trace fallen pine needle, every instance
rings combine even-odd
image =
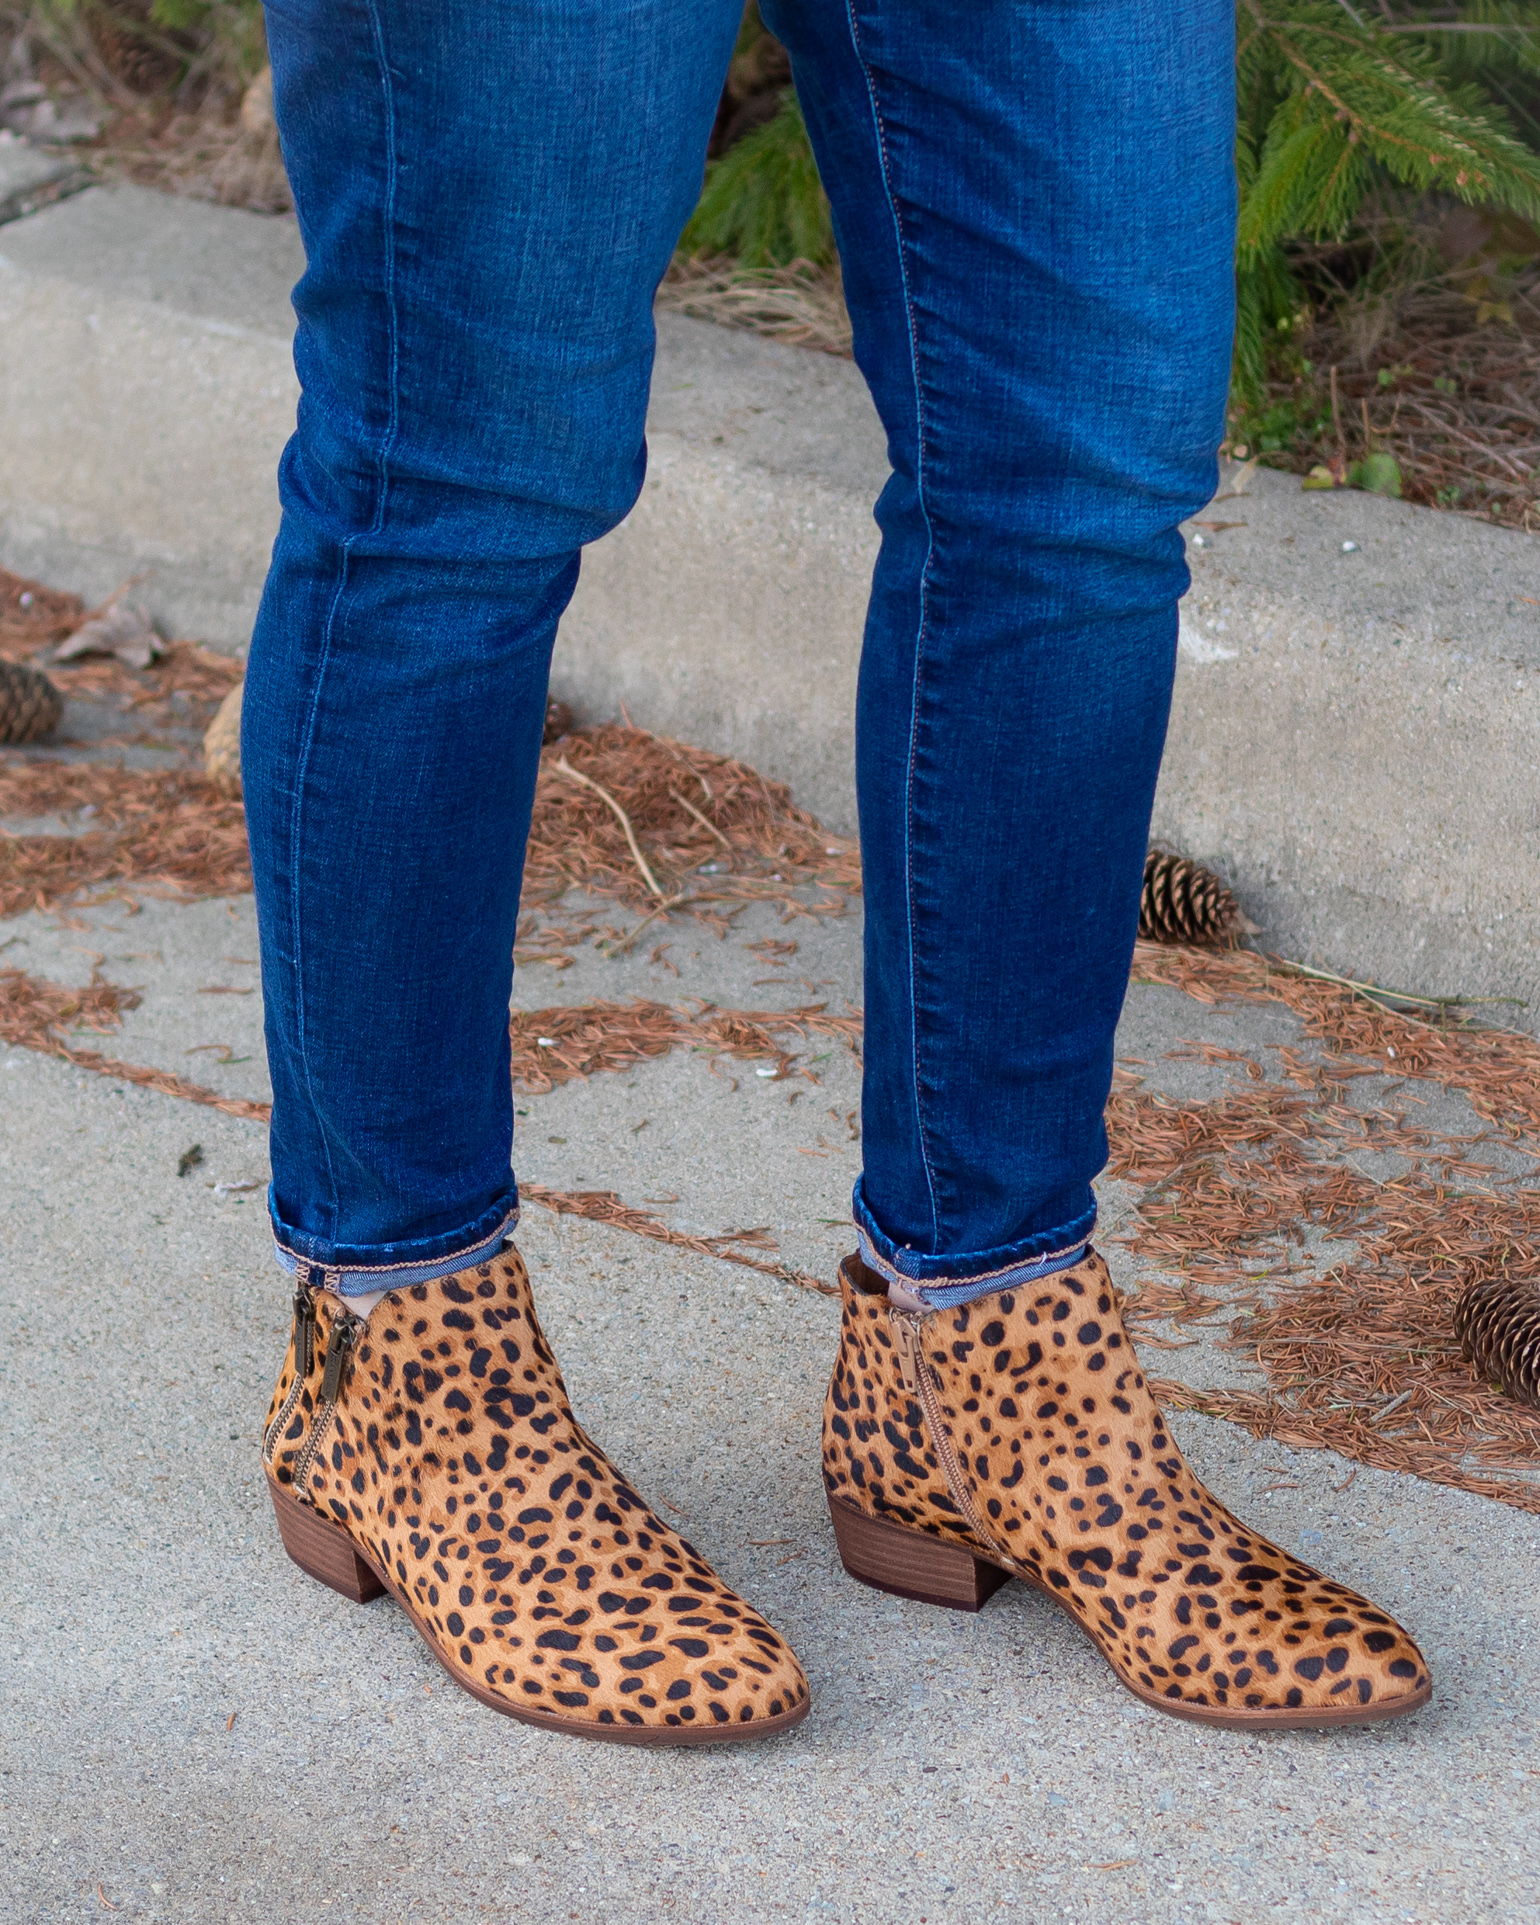
[[[719,903],[770,902],[786,914],[836,915],[860,886],[859,852],[793,804],[788,790],[739,762],[628,727],[573,730],[543,752],[525,863],[524,906],[531,914],[575,888],[655,911],[664,903],[721,928]],[[150,771],[40,757],[0,757],[0,816],[76,816],[83,833],[0,837],[0,916],[82,899],[82,891],[136,889],[188,900],[246,892],[251,884],[243,808],[194,768]],[[238,664],[178,642],[154,669],[138,675],[109,660],[53,670],[64,690],[160,700],[177,724],[207,717],[241,672]],[[665,887],[664,868],[683,876],[699,873],[708,854],[709,888]],[[681,773],[700,783],[715,820],[680,794]],[[54,620],[33,630],[34,648],[66,623]],[[0,594],[0,655],[6,654],[6,607]],[[10,659],[23,659],[28,651],[20,640],[10,646]]]
[[[615,959],[626,953],[634,944],[646,928],[673,909],[684,905],[687,900],[686,895],[682,892],[662,901],[622,937],[602,945],[603,953],[610,959]]]
[[[1217,953],[1138,944],[1134,978],[1181,990],[1197,1007],[1281,1003],[1301,1025],[1299,1045],[1271,1045],[1269,1059],[1196,1045],[1202,1060],[1244,1063],[1246,1081],[1214,1101],[1189,1104],[1149,1092],[1122,1066],[1107,1106],[1112,1175],[1139,1185],[1141,1198],[1117,1235],[1157,1277],[1125,1306],[1139,1343],[1170,1347],[1154,1326],[1231,1319],[1229,1342],[1266,1374],[1263,1391],[1199,1393],[1177,1383],[1161,1386],[1173,1407],[1201,1410],[1297,1448],[1320,1448],[1540,1512],[1540,1417],[1475,1380],[1452,1341],[1452,1302],[1472,1279],[1540,1277],[1540,1046],[1533,1037],[1461,1020],[1441,998],[1402,999],[1376,986],[1244,951]],[[552,951],[607,934],[620,954],[658,917],[678,909],[722,933],[745,902],[775,903],[783,914],[838,914],[860,885],[859,856],[748,766],[627,727],[573,731],[543,757],[526,867],[526,905],[549,905],[574,888],[645,912],[628,935],[577,927],[520,932],[520,960],[558,960]],[[0,838],[0,915],[113,898],[137,909],[128,887],[191,899],[250,888],[243,813],[199,774],[0,756],[0,814],[75,817],[82,833]],[[684,1047],[798,1074],[793,1048],[813,1036],[860,1048],[861,1012],[836,1015],[820,1004],[774,1013],[631,1001],[546,1010],[510,1021],[515,1083],[535,1093]],[[138,994],[97,979],[81,991],[0,969],[0,1040],[245,1119],[266,1120],[267,1105],[224,1096],[168,1072],[121,1062],[83,1044],[81,1031],[113,1031]],[[608,1193],[525,1190],[531,1201],[834,1296],[837,1286],[778,1261],[760,1231],[691,1236]],[[112,660],[61,665],[60,686],[170,708],[171,692],[210,711],[239,668],[181,643],[142,674]],[[20,661],[79,625],[81,605],[6,577],[17,592],[0,598],[0,653]],[[1464,1097],[1482,1124],[1462,1138],[1405,1119],[1418,1082]],[[1354,1161],[1360,1152],[1393,1152],[1406,1166],[1391,1183],[1373,1181]],[[1511,1179],[1483,1158],[1487,1140],[1527,1158],[1527,1174]],[[1354,1106],[1350,1085],[1377,1076],[1371,1107]],[[710,816],[681,793],[681,775],[700,785]]]
[[[699,1236],[674,1229],[660,1219],[626,1205],[613,1191],[561,1192],[535,1183],[520,1184],[520,1196],[557,1214],[576,1215],[691,1252],[753,1269],[812,1293],[837,1297],[839,1285],[783,1263],[755,1258],[732,1246],[746,1233],[724,1233],[718,1236]]]
[[[731,841],[694,804],[671,788],[669,792],[670,797],[682,807],[726,848],[731,849]]]
[[[621,1068],[647,1055],[660,1054],[688,1037],[725,1052],[763,1052],[770,1043],[767,1024],[851,1036],[858,1032],[860,1017],[830,1017],[821,1005],[782,1013],[726,1011],[705,1004],[696,1012],[676,1013],[661,1005],[642,1004],[541,1011],[513,1027],[529,1043],[527,1062],[539,1065],[543,1088],[600,1069]],[[128,1064],[64,1041],[66,1025],[110,1031],[139,1000],[138,992],[99,982],[77,992],[13,969],[0,969],[0,1041],[59,1057],[92,1073],[146,1087],[247,1120],[270,1121],[270,1104],[227,1097],[163,1070]],[[569,1193],[526,1182],[520,1194],[555,1213],[576,1215],[695,1253],[750,1268],[815,1294],[838,1295],[838,1285],[787,1264],[747,1254],[749,1249],[774,1249],[764,1226],[703,1236],[683,1232],[603,1191]],[[631,1022],[619,1049],[592,1049],[594,1010]],[[574,1054],[573,1028],[583,1030],[586,1048]],[[544,1037],[544,1052],[537,1041],[547,1025],[566,1034]]]
[[[665,894],[642,853],[629,816],[612,794],[596,781],[572,767],[564,755],[555,762],[554,768],[565,777],[590,789],[601,798],[621,823],[629,847],[638,869],[652,894],[661,901]]]
[[[1261,1363],[1273,1387],[1267,1394],[1163,1388],[1172,1407],[1198,1409],[1300,1448],[1329,1448],[1358,1462],[1417,1475],[1540,1513],[1540,1483],[1500,1474],[1540,1466],[1540,1417],[1476,1382],[1457,1354],[1450,1323],[1453,1298],[1470,1275],[1540,1273],[1540,1190],[1453,1191],[1449,1185],[1470,1145],[1407,1124],[1382,1107],[1369,1115],[1346,1109],[1329,1093],[1354,1074],[1379,1073],[1387,1036],[1399,1039],[1402,1074],[1459,1091],[1504,1131],[1503,1141],[1540,1151],[1540,1052],[1531,1038],[1504,1032],[1418,1025],[1341,987],[1271,970],[1265,958],[1140,947],[1136,969],[1208,1002],[1283,1000],[1327,1050],[1323,1061],[1281,1048],[1285,1083],[1255,1084],[1206,1105],[1144,1095],[1136,1078],[1121,1070],[1107,1110],[1115,1173],[1148,1186],[1123,1239],[1168,1274],[1145,1282],[1126,1308],[1139,1342],[1157,1341],[1141,1324],[1206,1319],[1227,1304],[1242,1313],[1231,1340]],[[549,1009],[513,1019],[514,1075],[537,1090],[686,1046],[751,1057],[784,1054],[787,1036],[829,1033],[854,1046],[861,1015],[835,1016],[822,1005],[775,1013],[631,1002]],[[112,1029],[137,995],[100,981],[78,992],[13,971],[0,971],[0,1038],[239,1116],[266,1119],[267,1106],[224,1097],[161,1071],[122,1063],[65,1039],[72,1028]],[[608,1192],[566,1193],[525,1186],[529,1200],[833,1296],[837,1286],[746,1247],[742,1233],[707,1237],[684,1233]],[[1352,1241],[1358,1254],[1323,1279],[1288,1258],[1289,1240],[1305,1222]],[[1345,1141],[1367,1139],[1410,1157],[1417,1166],[1391,1189],[1331,1160]],[[1383,1421],[1403,1409],[1417,1427],[1387,1433]]]

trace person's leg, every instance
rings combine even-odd
[[[641,486],[654,293],[700,185],[704,148],[737,21],[731,0],[433,0],[272,0],[267,13],[279,123],[308,258],[296,296],[302,405],[281,469],[282,524],[251,650],[243,717],[243,773],[257,893],[273,1091],[271,1207],[280,1250],[341,1275],[353,1291],[454,1267],[498,1242],[514,1208],[507,1022],[515,921],[555,627],[577,581],[578,551],[624,517]]]
[[[1232,9],[1222,0],[1176,10],[1155,0],[1005,0],[959,8],[938,0],[769,0],[765,18],[789,44],[804,110],[830,193],[859,360],[887,428],[894,473],[877,509],[883,537],[862,661],[858,713],[858,782],[867,903],[864,1164],[856,1211],[868,1255],[917,1279],[975,1279],[1083,1245],[1093,1222],[1091,1181],[1106,1156],[1101,1118],[1136,923],[1142,862],[1174,671],[1177,599],[1188,583],[1178,525],[1213,489],[1230,353],[1233,217]]]
[[[264,1461],[286,1549],[309,1574],[360,1601],[389,1588],[455,1680],[499,1711],[574,1734],[665,1743],[766,1735],[805,1715],[808,1686],[791,1651],[640,1498],[575,1422],[516,1251],[501,1248],[513,1208],[508,1006],[515,921],[555,625],[576,581],[578,550],[625,514],[641,483],[654,292],[693,200],[738,14],[733,0],[268,0],[276,109],[307,249],[297,296],[302,408],[281,472],[284,517],[249,665],[242,743],[274,1091],[272,1205],[278,1245],[298,1270],[293,1331],[264,1432]]]
[[[1231,345],[1233,11],[1228,0],[985,0],[961,7],[942,0],[767,0],[766,20],[786,41],[835,215],[857,352],[888,430],[894,473],[877,509],[883,537],[863,655],[858,716],[858,782],[867,901],[865,1168],[855,1199],[862,1254],[843,1266],[844,1328],[826,1405],[824,1475],[846,1568],[879,1588],[973,1609],[1011,1575],[1041,1587],[1072,1611],[1130,1689],[1162,1709],[1227,1725],[1322,1724],[1384,1718],[1415,1708],[1430,1690],[1421,1653],[1388,1617],[1251,1533],[1191,1476],[1138,1369],[1102,1260],[1088,1249],[1116,1022],[1127,983],[1145,844],[1169,701],[1185,569],[1178,525],[1212,493]]]

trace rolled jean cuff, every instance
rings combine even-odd
[[[1094,1229],[1096,1220],[1095,1201],[1078,1217],[1065,1225],[1010,1244],[979,1252],[929,1256],[893,1242],[876,1223],[864,1199],[861,1180],[856,1181],[852,1209],[865,1265],[910,1296],[922,1290],[930,1307],[947,1307],[943,1293],[949,1285],[964,1288],[969,1296],[1029,1283],[1077,1261]]]
[[[295,1232],[281,1221],[270,1189],[269,1202],[276,1261],[289,1274],[306,1267],[323,1269],[329,1286],[344,1296],[360,1296],[428,1281],[471,1267],[494,1256],[519,1219],[518,1195],[501,1198],[470,1226],[450,1235],[372,1247],[339,1245]]]

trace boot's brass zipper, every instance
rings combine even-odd
[[[974,1500],[950,1436],[943,1424],[933,1369],[924,1356],[920,1319],[890,1310],[890,1323],[893,1328],[906,1388],[917,1391],[935,1452],[951,1495],[968,1527],[986,1554],[1014,1572],[1019,1568],[998,1544]]]
[[[293,1345],[295,1356],[295,1376],[283,1404],[270,1425],[264,1441],[263,1460],[271,1464],[277,1443],[284,1433],[302,1394],[314,1361],[314,1338],[316,1315],[313,1295],[309,1284],[302,1282],[296,1287],[293,1303]]]
[[[912,1393],[918,1391],[917,1357],[918,1341],[916,1328],[908,1318],[894,1314],[890,1317],[904,1388]]]
[[[296,1495],[306,1502],[305,1482],[309,1469],[334,1417],[337,1400],[344,1383],[353,1345],[365,1326],[362,1320],[343,1310],[333,1321],[324,1361],[320,1405],[313,1420],[310,1433],[293,1468],[293,1485]]]

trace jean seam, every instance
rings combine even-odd
[[[383,226],[385,303],[388,320],[389,354],[388,417],[376,464],[378,483],[377,510],[370,532],[377,535],[383,527],[390,483],[390,460],[399,428],[399,368],[400,334],[396,284],[395,220],[399,165],[394,95],[383,21],[378,0],[369,0],[369,9],[380,66],[385,116],[386,158],[386,184]]]
[[[305,1002],[305,953],[301,914],[303,887],[298,854],[304,843],[303,819],[306,776],[313,747],[319,705],[338,606],[347,584],[348,550],[345,542],[337,580],[322,636],[321,649],[296,766],[293,803],[290,814],[290,925],[294,964],[294,1026],[298,1062],[311,1103],[311,1111],[325,1161],[328,1184],[328,1240],[335,1240],[340,1207],[340,1192],[325,1115],[316,1095],[308,1048]]]
[[[342,560],[322,635],[321,648],[295,774],[295,796],[290,816],[292,897],[290,922],[294,959],[294,1022],[299,1061],[326,1165],[329,1193],[327,1210],[330,1241],[335,1241],[340,1208],[340,1191],[325,1114],[316,1096],[307,1042],[299,853],[304,841],[303,824],[305,782],[313,749],[321,695],[349,577],[349,563],[357,536],[349,534],[340,543]],[[376,505],[369,532],[376,535],[384,525],[389,484],[389,462],[399,424],[399,319],[396,300],[394,230],[398,163],[394,100],[383,26],[377,0],[370,0],[369,11],[379,64],[385,116],[386,190],[382,217],[386,304],[390,342],[387,421],[376,462]]]
[[[915,1125],[930,1206],[932,1250],[941,1239],[934,1173],[925,1127],[921,1088],[915,959],[916,941],[913,889],[913,851],[914,795],[920,687],[929,613],[928,592],[935,540],[925,492],[926,453],[925,408],[919,364],[915,310],[908,276],[903,228],[891,182],[887,140],[871,69],[865,59],[853,0],[845,0],[852,47],[864,78],[879,155],[883,191],[893,228],[904,306],[916,411],[916,493],[927,536],[926,554],[921,573],[906,775],[906,806],[904,840],[904,884],[908,945],[907,963]]]

